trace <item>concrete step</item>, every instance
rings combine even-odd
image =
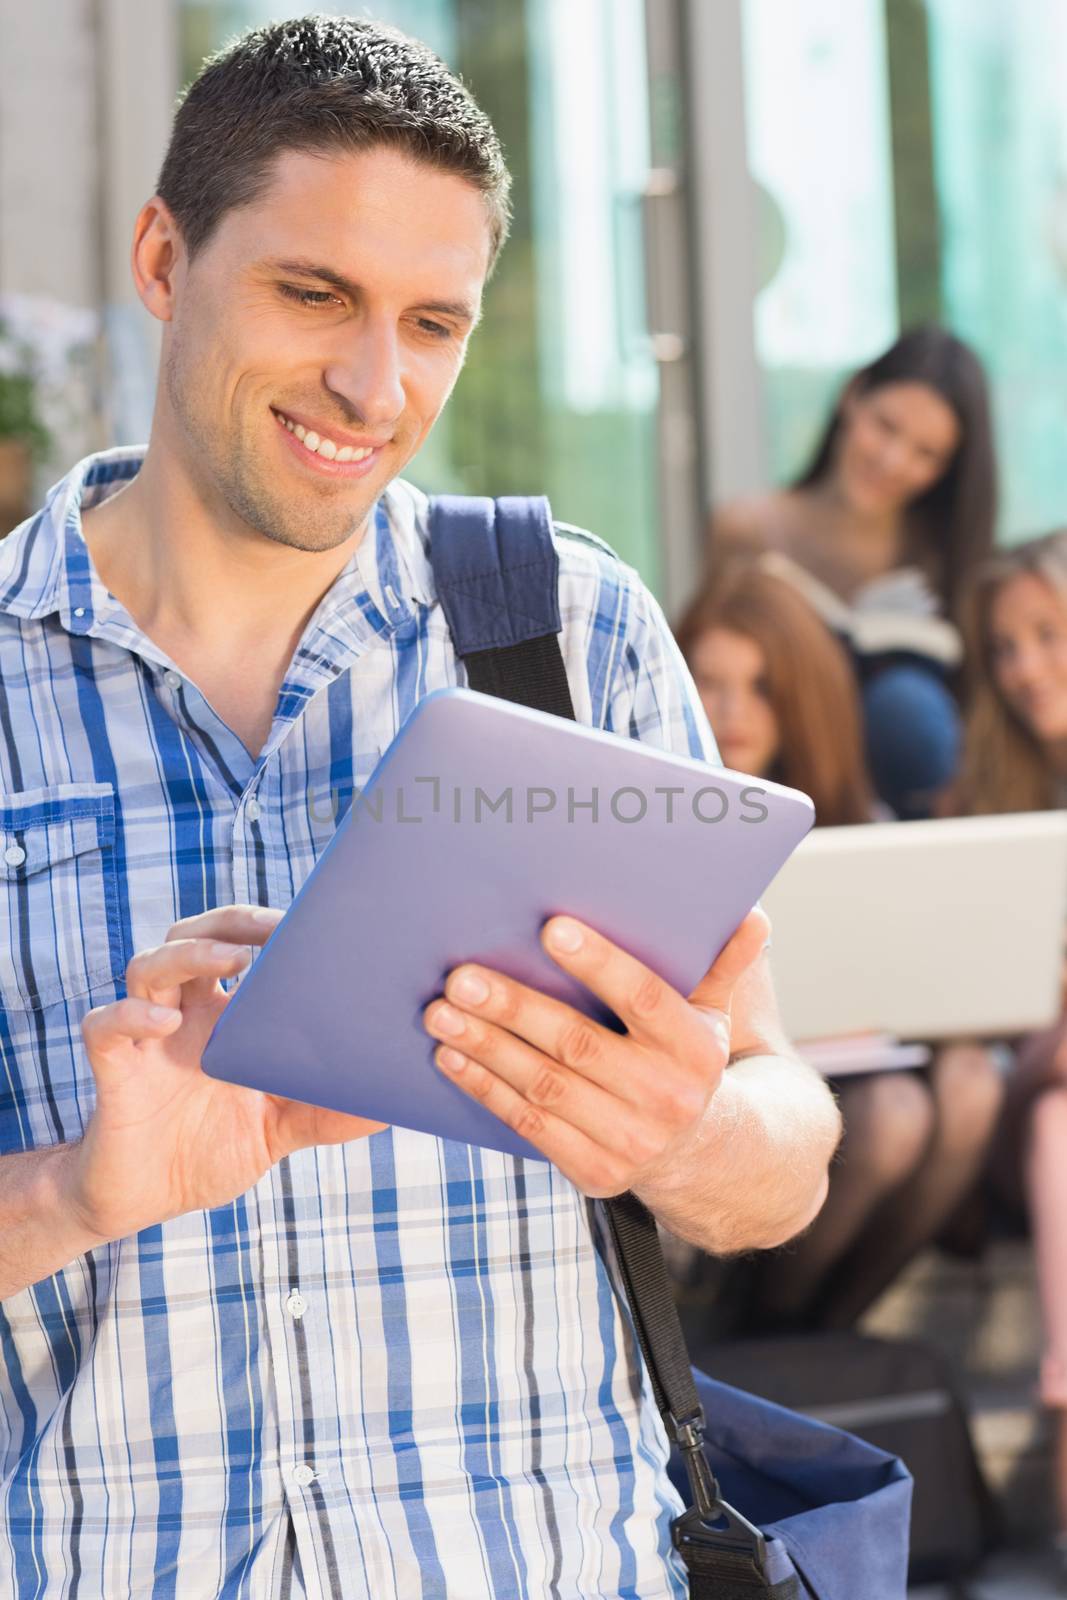
[[[960,1262],[930,1250],[916,1261],[863,1320],[864,1331],[885,1337],[915,1337],[931,1343],[948,1357],[958,1374],[970,1408],[976,1447],[990,1483],[1003,1507],[1006,1537],[1015,1542],[1044,1537],[1051,1529],[1051,1461],[1049,1431],[1034,1392],[1041,1347],[1041,1325],[1031,1251],[1026,1241],[998,1241],[980,1262]]]
[[[1043,1552],[1025,1550],[1003,1552],[990,1559],[981,1573],[966,1582],[963,1592],[967,1600],[1063,1600],[1066,1591],[1058,1581],[1051,1563]],[[934,1584],[910,1589],[908,1600],[960,1600],[960,1590]]]

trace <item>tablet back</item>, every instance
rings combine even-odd
[[[611,1015],[542,953],[538,931],[551,914],[572,913],[626,949],[688,994],[812,822],[811,802],[798,792],[717,769],[463,689],[448,689],[424,698],[383,757],[271,939],[240,982],[209,1043],[203,1065],[211,1074],[277,1094],[524,1156],[539,1154],[438,1071],[420,1015],[451,969],[467,960],[486,964],[609,1023]]]

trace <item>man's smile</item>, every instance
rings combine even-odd
[[[317,430],[306,421],[272,407],[272,412],[284,436],[284,442],[304,465],[333,477],[360,478],[371,472],[385,445],[361,442],[354,436],[332,426],[330,434]]]

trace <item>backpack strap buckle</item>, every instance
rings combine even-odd
[[[718,1483],[704,1453],[704,1418],[702,1412],[674,1424],[674,1434],[685,1464],[694,1504],[672,1523],[672,1541],[687,1562],[699,1550],[701,1566],[706,1568],[709,1560],[719,1556],[724,1574],[743,1582],[746,1570],[753,1586],[767,1587],[766,1541],[763,1532],[723,1499]]]

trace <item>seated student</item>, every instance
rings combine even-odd
[[[1045,810],[1067,806],[1067,529],[1008,550],[987,564],[976,583],[973,612],[973,687],[967,716],[964,765],[952,809],[968,814]],[[1057,1542],[1064,1575],[1067,1579],[1067,993],[1063,1016],[1052,1028],[1018,1041],[997,1156],[997,1176],[1029,1202],[1044,1323],[1045,1352],[1041,1370],[1040,1395],[1054,1418]]]
[[[716,512],[710,532],[713,561],[735,548],[773,550],[799,570],[795,576],[824,620],[851,645],[862,688],[868,762],[878,792],[900,818],[928,815],[932,796],[954,777],[960,742],[959,717],[950,681],[963,653],[955,621],[965,580],[991,549],[995,510],[995,473],[987,385],[980,362],[967,346],[943,329],[927,326],[910,331],[845,385],[807,468],[789,487],[723,506]]]
[[[836,1085],[846,1126],[840,1156],[832,1172],[828,1200],[816,1222],[788,1253],[764,1258],[748,1319],[751,1328],[848,1326],[867,1308],[912,1257],[936,1236],[976,1180],[1002,1099],[999,1074],[983,1049],[962,1043],[940,1052],[925,1073],[893,1071],[852,1077]],[[737,558],[695,597],[675,633],[702,697],[725,764],[803,789],[815,801],[817,825],[848,825],[873,820],[878,813],[863,762],[858,696],[846,652],[791,583],[765,558]]]

